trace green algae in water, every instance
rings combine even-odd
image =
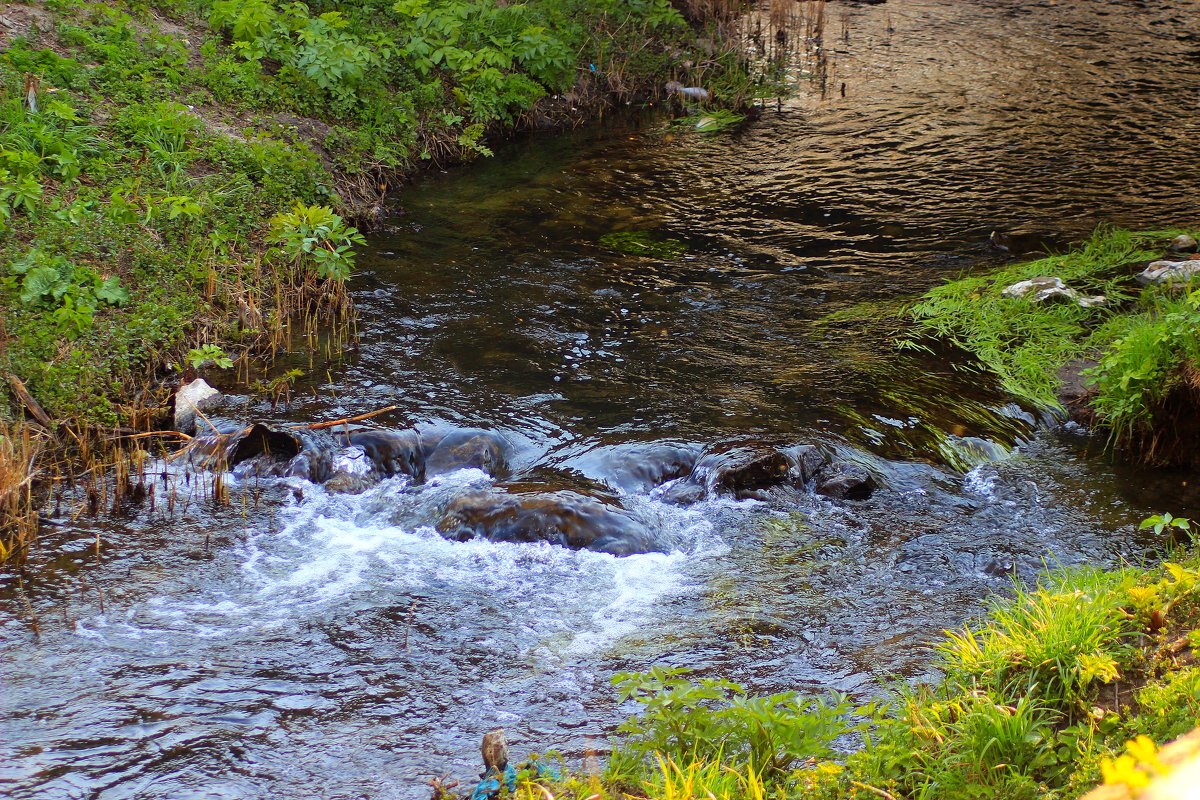
[[[655,239],[649,232],[643,231],[612,232],[599,238],[599,243],[604,247],[627,254],[662,259],[673,259],[683,254],[687,250],[687,246],[682,242],[676,239]]]
[[[675,119],[672,123],[675,127],[694,130],[701,133],[716,133],[735,128],[747,119],[745,115],[725,109],[716,109],[697,114]]]

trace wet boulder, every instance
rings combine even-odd
[[[718,450],[706,453],[697,462],[692,474],[693,480],[706,488],[709,493],[727,492],[738,496],[788,482],[792,472],[792,463],[782,451],[771,446],[758,444],[736,444],[723,446]]]
[[[190,435],[197,430],[197,419],[198,415],[210,416],[212,407],[222,398],[222,394],[200,377],[179,388],[174,398],[174,430]],[[208,430],[212,427],[205,424],[204,429]]]
[[[819,472],[828,465],[828,459],[818,446],[810,444],[799,444],[781,450],[784,456],[788,459],[793,477],[800,483],[804,484],[816,477]]]
[[[656,550],[651,531],[628,511],[618,505],[571,491],[513,494],[495,491],[474,491],[459,496],[450,502],[436,528],[445,537],[459,542],[479,538],[500,542],[546,542],[574,549],[588,549],[620,556]]]
[[[479,469],[493,477],[502,478],[508,475],[512,447],[501,434],[480,429],[463,429],[452,431],[440,436],[429,452],[425,462],[425,473],[427,477],[467,468]]]
[[[304,449],[304,441],[298,433],[292,430],[259,423],[248,425],[226,421],[217,421],[213,432],[196,437],[188,447],[188,458],[192,464],[210,469],[232,468],[252,460],[264,463],[286,464]]]
[[[379,481],[379,476],[372,461],[363,448],[352,445],[341,449],[333,455],[329,477],[324,482],[324,488],[330,493],[356,494],[361,493]]]
[[[876,481],[867,470],[857,465],[845,463],[836,463],[820,471],[817,476],[815,491],[819,494],[835,499],[863,500],[869,498],[877,487]]]
[[[397,431],[374,429],[352,431],[347,438],[348,445],[360,448],[370,460],[375,470],[383,477],[402,475],[418,480],[423,479],[425,472],[425,451],[421,438],[416,431],[409,430]]]
[[[602,447],[595,449],[568,464],[588,477],[599,481],[621,493],[630,494],[647,492],[670,481],[691,475],[701,452],[701,447],[694,444],[671,441],[650,441]]]
[[[1024,298],[1036,303],[1059,301],[1071,302],[1085,308],[1105,306],[1108,299],[1102,295],[1092,296],[1085,296],[1065,284],[1060,278],[1052,276],[1041,276],[1015,283],[1002,290],[1002,296],[1011,299]]]

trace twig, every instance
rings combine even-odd
[[[178,431],[170,430],[164,430],[162,431],[155,431],[143,432],[130,435],[112,438],[110,441],[123,438],[132,440],[158,436],[163,436],[179,438],[190,442],[194,438],[187,434]]]
[[[22,584],[18,581],[17,590],[19,598],[24,609],[29,616],[32,631],[36,640],[40,641],[40,632],[37,617],[32,605],[25,592]]]
[[[306,424],[299,424],[287,426],[290,429],[297,429],[318,430],[336,427],[340,425],[358,422],[366,420],[390,411],[396,410],[398,406],[392,405],[370,412],[355,416],[331,421]]]
[[[414,599],[410,609],[406,623],[403,644],[405,652],[409,652],[409,632],[410,632],[418,600]]]
[[[25,385],[16,375],[9,373],[5,375],[14,393],[38,423],[52,433],[56,427],[52,419],[28,391]]]
[[[875,794],[888,800],[896,800],[895,796],[884,790],[856,781],[851,780],[851,785]]]

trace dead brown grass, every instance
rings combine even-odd
[[[38,515],[33,503],[36,459],[42,448],[41,439],[29,425],[0,421],[0,562],[24,556],[37,531]]]

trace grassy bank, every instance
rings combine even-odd
[[[354,251],[384,196],[411,171],[490,155],[489,142],[524,128],[576,124],[617,103],[661,95],[668,80],[706,88],[725,106],[738,106],[756,90],[731,38],[736,4],[700,1],[676,7],[666,0],[357,0],[290,3],[273,0],[186,0],[155,2],[52,0],[44,3],[6,5],[0,13],[0,313],[0,422],[21,424],[31,407],[18,396],[22,385],[51,421],[32,444],[21,425],[0,429],[0,458],[29,446],[52,453],[100,428],[146,428],[163,422],[172,391],[186,369],[246,364],[285,345],[292,331],[315,319],[344,320],[351,313],[341,284],[353,267]],[[0,540],[12,552],[14,530],[28,530],[28,515],[9,507],[29,473],[6,466],[0,473]]]
[[[1139,286],[1133,279],[1151,260],[1164,258],[1169,241],[1183,231],[1135,233],[1104,228],[1072,252],[1009,266],[989,274],[962,278],[933,289],[908,309],[916,334],[909,344],[927,336],[951,341],[973,355],[982,367],[996,374],[1007,391],[1041,407],[1073,406],[1070,410],[1107,428],[1113,443],[1148,464],[1195,466],[1200,463],[1192,443],[1198,430],[1191,421],[1200,407],[1200,296],[1188,286]],[[1084,296],[1103,295],[1106,304],[1087,308],[1073,302],[1044,302],[1003,296],[1006,286],[1042,276],[1057,277]],[[1067,397],[1067,384],[1075,384]]]
[[[1191,549],[1174,551],[1167,563],[1152,567],[1058,569],[1046,572],[1034,585],[1017,586],[1013,596],[995,600],[978,622],[948,633],[936,647],[935,664],[945,677],[935,685],[896,688],[890,702],[851,710],[844,698],[805,700],[791,694],[752,698],[733,684],[712,680],[691,681],[677,671],[657,670],[646,675],[617,676],[621,696],[639,701],[643,710],[623,727],[616,752],[605,770],[564,780],[536,781],[529,772],[516,792],[523,798],[546,798],[540,783],[556,798],[822,798],[826,800],[881,798],[1076,798],[1101,781],[1134,785],[1155,774],[1155,746],[1188,732],[1200,722],[1200,554]],[[848,734],[862,745],[848,757],[838,755],[834,745],[846,743]]]

